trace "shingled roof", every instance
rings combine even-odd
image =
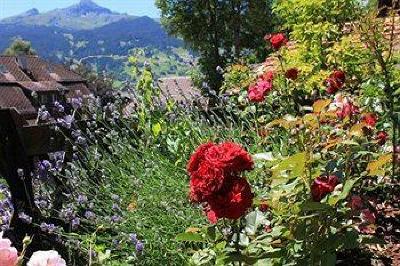
[[[36,56],[4,56],[0,55],[0,109],[15,109],[21,115],[30,120],[37,112],[40,102],[33,98],[33,94],[48,94],[59,95],[63,97],[70,98],[81,96],[89,95],[90,91],[86,82],[81,76],[65,67],[61,65],[50,63]]]
[[[180,77],[173,77],[163,78],[158,80],[158,85],[160,89],[161,93],[161,101],[164,102],[171,100],[175,101],[175,102],[187,104],[191,105],[196,102],[200,103],[202,105],[206,104],[206,99],[202,96],[200,90],[194,86],[193,82],[191,78],[186,76]]]

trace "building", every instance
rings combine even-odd
[[[90,94],[87,82],[79,75],[61,65],[53,64],[46,61],[36,56],[0,56],[0,110],[12,110],[18,118],[18,124],[21,126],[34,126],[38,124],[38,115],[39,109],[44,105],[50,114],[56,102],[68,105],[72,98],[89,96]]]

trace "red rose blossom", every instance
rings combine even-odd
[[[253,199],[253,195],[249,184],[246,179],[237,177],[228,182],[224,188],[217,194],[212,197],[208,200],[208,206],[206,209],[207,217],[211,223],[216,223],[219,218],[238,219],[243,216],[246,212],[252,205]]]
[[[313,200],[317,202],[321,201],[326,195],[333,191],[336,186],[339,182],[338,177],[334,175],[330,176],[321,176],[315,179],[311,187],[311,192]]]
[[[210,142],[201,145],[197,148],[195,152],[191,157],[187,166],[187,170],[188,170],[190,176],[192,176],[194,172],[196,172],[198,169],[200,165],[200,164],[204,159],[204,153],[211,147],[217,145],[215,144]]]
[[[232,174],[236,175],[243,171],[252,170],[254,163],[249,153],[245,150],[239,145],[235,143],[231,142],[227,142],[211,147],[204,153],[204,158],[209,164],[214,166],[223,170],[225,174]]]
[[[214,166],[210,165],[206,162],[202,162],[200,166],[198,171],[191,177],[190,182],[190,199],[194,202],[201,202],[205,201],[209,197],[220,190],[225,180],[230,178],[229,176],[225,176],[222,169],[216,168]]]
[[[388,133],[387,133],[384,131],[379,131],[376,136],[376,140],[377,140],[379,145],[384,145],[386,142],[388,138]]]
[[[285,74],[285,77],[288,79],[292,80],[296,80],[298,77],[299,71],[295,68],[291,68],[287,70]]]
[[[377,115],[373,113],[368,113],[363,116],[363,122],[364,122],[370,127],[375,127],[378,120]]]
[[[275,34],[269,35],[264,38],[269,41],[274,49],[278,50],[288,42],[287,38],[286,38],[285,34],[281,33],[277,33]]]
[[[268,71],[262,75],[261,78],[262,80],[272,82],[274,78],[274,72],[272,71]]]
[[[267,204],[264,200],[259,206],[259,210],[262,212],[267,212],[269,208],[268,202]]]

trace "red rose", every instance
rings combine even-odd
[[[196,172],[198,169],[200,165],[200,164],[204,159],[204,153],[211,147],[216,145],[216,144],[209,142],[211,143],[206,143],[201,145],[197,148],[195,152],[191,157],[187,166],[187,171],[188,171],[190,176],[192,176],[194,172]]]
[[[384,131],[380,131],[377,133],[376,140],[377,140],[379,145],[384,145],[386,142],[388,138],[388,134]]]
[[[271,71],[267,71],[269,72],[264,73],[261,77],[262,80],[272,82],[274,78],[274,73]]]
[[[376,220],[376,218],[375,214],[368,209],[365,209],[361,211],[361,218],[364,223],[371,224],[375,224]]]
[[[336,186],[339,182],[338,177],[334,175],[330,176],[321,176],[315,179],[311,187],[311,192],[313,200],[317,202],[321,201],[326,195],[333,191]]]
[[[243,216],[246,212],[252,205],[253,199],[253,195],[249,184],[246,179],[240,178],[236,178],[228,182],[224,188],[217,194],[212,197],[208,200],[208,206],[206,209],[207,216],[211,223],[215,223],[219,218],[238,219]]]
[[[231,142],[226,142],[221,144],[214,146],[208,149],[205,154],[205,159],[209,164],[214,166],[223,170],[225,174],[239,174],[240,172],[253,169],[254,162],[248,152],[239,145],[235,143]]]
[[[190,180],[190,197],[193,202],[202,202],[206,200],[212,195],[220,190],[224,183],[225,179],[229,179],[229,176],[224,176],[223,170],[210,165],[206,162],[202,162],[198,170],[192,176]]]
[[[337,115],[339,119],[344,119],[347,117],[351,117],[359,112],[359,108],[352,103],[350,102],[346,102],[341,109],[336,112]]]
[[[292,69],[288,69],[285,74],[285,76],[287,79],[296,80],[298,77],[299,71],[295,68],[290,68]]]
[[[376,115],[372,113],[368,113],[363,116],[363,122],[364,122],[370,127],[375,127],[378,119]]]
[[[288,41],[285,35],[286,34],[281,33],[278,33],[267,36],[266,35],[266,39],[269,40],[273,48],[277,50],[281,48],[282,46],[286,45],[286,44]]]

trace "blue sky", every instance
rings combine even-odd
[[[8,17],[22,13],[32,8],[37,8],[41,12],[48,11],[57,8],[61,8],[66,7],[79,2],[79,0],[0,0],[0,18]],[[146,15],[152,17],[159,17],[159,13],[157,9],[154,5],[155,0],[95,0],[93,1],[100,5],[121,13],[128,13],[128,14],[141,16]]]

